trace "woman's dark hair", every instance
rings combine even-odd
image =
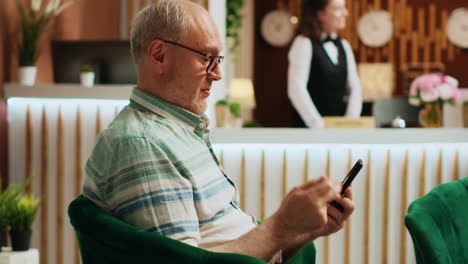
[[[298,34],[300,34],[311,38],[315,40],[318,40],[322,31],[319,19],[318,18],[318,12],[324,10],[329,4],[330,0],[303,0],[302,4],[301,17],[302,15],[298,28]]]

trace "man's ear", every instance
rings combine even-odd
[[[148,45],[147,52],[147,56],[148,60],[152,66],[153,69],[160,73],[162,73],[164,70],[165,51],[164,46],[165,48],[164,42],[161,40],[154,40]]]

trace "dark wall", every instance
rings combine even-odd
[[[466,6],[466,0],[452,0],[448,1],[438,0],[347,0],[347,6],[350,11],[346,31],[339,33],[350,42],[353,48],[357,62],[391,62],[394,66],[395,79],[394,96],[404,95],[408,88],[403,77],[403,65],[414,62],[422,63],[431,62],[442,62],[446,67],[445,72],[460,80],[460,87],[468,87],[468,75],[465,71],[468,67],[468,50],[455,47],[448,42],[443,30],[449,13],[456,8]],[[287,56],[289,47],[281,48],[275,48],[266,43],[260,35],[260,28],[261,20],[265,14],[277,7],[277,0],[255,1],[254,83],[257,106],[255,112],[255,117],[262,126],[275,127],[287,126],[291,123],[292,113],[292,107],[287,96],[287,75],[288,61]],[[374,9],[386,9],[393,15],[396,27],[395,34],[391,44],[379,49],[366,48],[357,38],[357,23],[360,16],[364,13]],[[290,13],[297,14],[301,0],[289,0]],[[431,32],[440,31],[440,38],[436,37]],[[433,12],[434,23],[431,29],[431,12]],[[419,24],[424,24],[422,34]],[[416,46],[417,51],[414,56],[413,51]],[[422,12],[422,19],[419,18],[419,12]],[[402,10],[406,11],[406,18],[403,14]]]

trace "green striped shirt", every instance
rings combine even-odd
[[[238,194],[235,185],[224,173],[213,151],[209,140],[208,119],[185,110],[134,88],[129,105],[125,107],[106,129],[100,133],[92,153],[86,164],[83,194],[116,217],[133,225],[151,232],[155,232],[196,246],[209,247],[235,239],[255,227],[253,219],[238,208]]]

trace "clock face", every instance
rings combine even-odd
[[[447,35],[449,40],[455,45],[461,48],[468,48],[468,8],[458,8],[452,12],[448,20],[447,27]]]
[[[266,14],[262,21],[261,26],[261,33],[266,42],[275,47],[282,47],[287,46],[295,35],[295,26],[292,22],[292,15],[286,11],[278,9],[270,12]]]
[[[363,44],[370,47],[377,48],[382,47],[388,43],[392,39],[393,35],[393,23],[391,15],[387,11],[381,10],[375,10],[367,13],[361,17],[358,23],[358,35]]]

